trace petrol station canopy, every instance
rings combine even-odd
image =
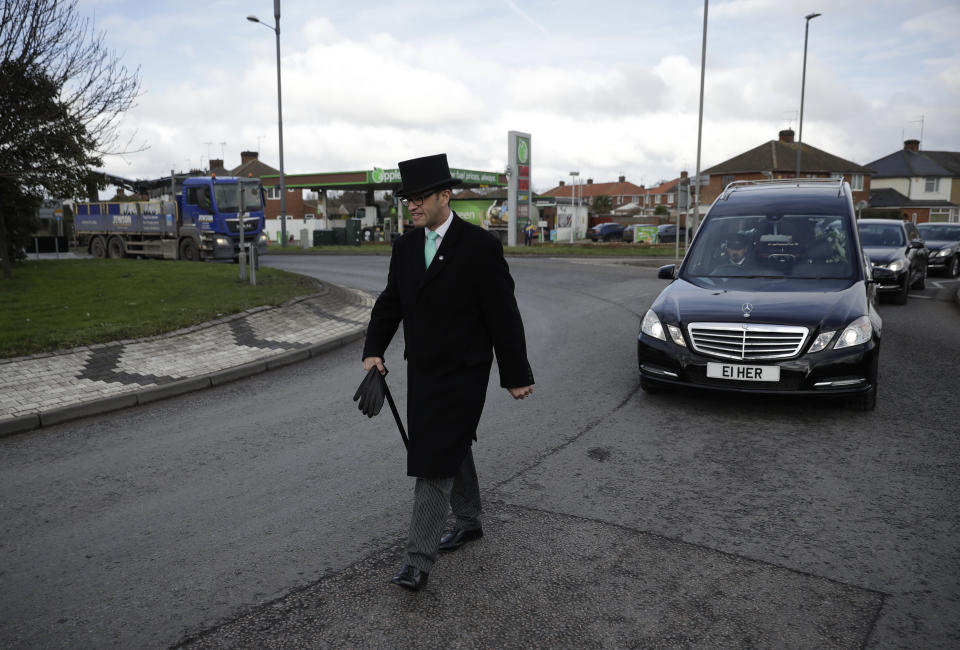
[[[288,189],[297,188],[316,190],[341,190],[362,191],[387,190],[395,192],[402,184],[399,169],[387,169],[375,168],[370,170],[296,174],[285,174],[285,184]],[[450,168],[451,176],[462,180],[461,188],[493,187],[506,187],[508,177],[502,172],[482,171]],[[260,180],[263,186],[279,186],[280,175],[263,175]]]

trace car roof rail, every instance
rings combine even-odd
[[[842,177],[836,178],[821,178],[811,177],[809,178],[773,179],[739,180],[735,181],[728,184],[724,189],[719,199],[724,200],[728,199],[731,194],[737,190],[749,186],[792,185],[799,186],[803,184],[818,184],[829,185],[834,184],[838,185],[838,197],[843,195],[845,181]]]

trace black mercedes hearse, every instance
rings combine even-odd
[[[658,296],[642,319],[637,345],[641,386],[648,391],[673,387],[757,393],[802,394],[841,397],[856,409],[871,410],[875,407],[881,323],[870,266],[860,246],[850,187],[841,180],[796,179],[788,181],[740,181],[730,184],[710,207],[680,267],[662,266],[658,276],[674,280]]]

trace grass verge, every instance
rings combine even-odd
[[[548,243],[530,246],[521,246],[505,247],[505,254],[523,256],[572,257],[655,257],[672,258],[676,252],[674,244],[652,245],[609,242],[607,243],[580,243],[576,244]],[[270,243],[267,250],[267,254],[294,255],[389,255],[392,247],[386,243],[365,243],[360,246],[336,245],[328,245],[303,249],[289,245],[285,248],[278,244]]]
[[[28,261],[15,266],[12,280],[0,280],[0,359],[117,340],[145,337],[175,330],[262,305],[277,305],[291,298],[316,292],[316,282],[303,276],[263,267],[257,271],[257,287],[238,280],[239,267],[230,264],[177,262],[156,260],[85,259]]]

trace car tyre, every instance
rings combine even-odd
[[[853,410],[864,411],[871,411],[875,410],[877,395],[877,384],[875,381],[870,390],[847,400],[847,406]]]
[[[904,283],[901,289],[895,294],[891,297],[891,301],[893,304],[904,305],[907,303],[909,295],[909,285],[908,278],[904,278]]]
[[[658,394],[666,392],[666,389],[642,376],[640,378],[640,386],[643,391],[648,394]]]
[[[955,255],[953,257],[948,265],[946,273],[948,277],[952,278],[956,278],[960,273],[960,255]]]

